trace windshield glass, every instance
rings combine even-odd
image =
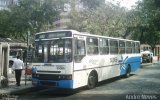
[[[17,55],[22,56],[22,49],[10,49],[10,57],[15,58],[16,58]]]
[[[71,62],[72,60],[72,39],[58,39],[54,40],[42,41],[37,41],[36,44],[35,56],[34,60],[35,62],[44,63],[42,62],[47,63],[64,63]]]
[[[17,51],[10,51],[10,56],[14,57],[15,58],[17,54]]]

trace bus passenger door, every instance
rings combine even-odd
[[[85,47],[85,41],[84,40],[74,39],[74,62],[77,63],[81,63],[82,59],[84,58],[86,54]]]
[[[80,36],[74,36],[73,47],[73,52],[74,50],[73,54],[74,58],[73,56],[73,64],[74,62],[73,66],[74,64],[73,71],[74,72],[73,79],[74,81],[73,88],[75,88],[85,85],[84,78],[86,78],[85,63],[86,53],[85,40],[85,36],[84,38]]]

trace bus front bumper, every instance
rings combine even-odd
[[[73,89],[73,80],[39,80],[35,78],[33,78],[32,81],[32,85],[36,87],[53,87],[60,88]]]

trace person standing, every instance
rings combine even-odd
[[[20,60],[20,56],[17,56],[17,60],[16,58],[13,63],[12,68],[15,72],[16,84],[18,86],[20,86],[21,77],[22,71],[24,68],[24,64],[22,60]]]

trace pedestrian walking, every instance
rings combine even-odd
[[[20,86],[21,77],[22,71],[24,68],[24,64],[22,60],[20,60],[20,56],[17,56],[17,59],[14,60],[12,68],[14,72],[15,71],[16,85],[19,86]]]

